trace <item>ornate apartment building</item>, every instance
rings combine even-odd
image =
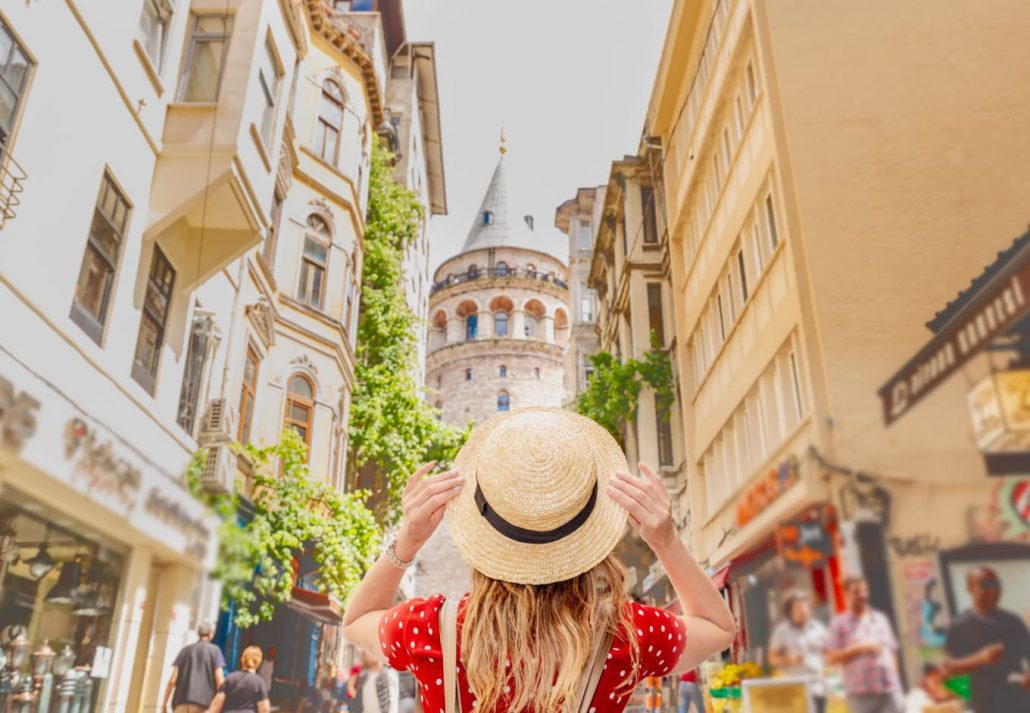
[[[929,648],[920,648],[919,619],[907,602],[933,578],[947,593],[942,612],[957,614],[962,566],[1003,556],[1027,568],[1026,527],[985,529],[974,525],[990,511],[1019,513],[1004,494],[1026,479],[1003,469],[988,472],[965,401],[970,387],[1006,363],[980,354],[924,400],[922,416],[894,421],[880,388],[924,343],[946,318],[927,321],[1026,227],[1025,170],[1029,156],[1030,87],[1020,78],[1030,54],[1020,35],[1030,18],[1025,2],[995,2],[988,13],[963,2],[828,4],[736,0],[676,1],[647,117],[646,142],[663,148],[660,165],[670,236],[670,265],[694,551],[728,592],[742,626],[736,647],[742,656],[762,656],[781,593],[797,587],[811,590],[819,617],[842,607],[841,573],[864,573],[870,582],[873,605],[888,613],[903,636],[902,659],[913,681]],[[979,320],[962,342],[964,351],[996,327],[1001,312]],[[788,538],[802,529],[816,546],[802,547]],[[937,365],[912,383],[936,378]]]
[[[372,139],[386,125],[391,59],[419,51],[406,42],[400,2],[327,3],[320,0],[136,0],[131,11],[70,0],[59,7],[20,2],[0,8],[0,314],[0,561],[0,625],[23,625],[30,646],[50,645],[73,659],[65,668],[79,711],[156,711],[171,660],[199,620],[218,618],[219,593],[206,576],[216,554],[217,523],[184,486],[183,470],[198,446],[208,449],[202,486],[215,491],[246,485],[253,465],[230,448],[232,442],[274,443],[285,427],[295,428],[307,443],[312,474],[342,488]],[[277,663],[272,699],[292,706],[315,672],[328,672],[340,647],[335,624],[340,604],[303,591],[268,624],[241,633],[223,616],[217,637],[230,659],[248,642],[289,648]],[[411,139],[408,166],[435,211],[443,204],[436,98],[424,80],[396,110],[430,117]],[[432,78],[431,60],[420,59],[414,70]],[[75,678],[80,664],[93,664],[93,676]]]
[[[588,281],[595,240],[601,222],[600,213],[604,200],[605,186],[593,188],[580,188],[573,199],[568,200],[556,209],[555,226],[568,236],[570,302],[573,313],[572,331],[566,357],[565,389],[572,400],[584,388],[593,368],[588,358],[598,351],[596,318],[597,314],[596,296]]]

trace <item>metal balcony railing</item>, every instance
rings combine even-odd
[[[19,194],[23,192],[24,188],[23,182],[27,179],[27,175],[23,168],[18,164],[8,152],[0,148],[0,230],[4,227],[7,221],[16,216],[16,209],[20,204]]]
[[[431,294],[450,286],[482,279],[499,278],[510,278],[527,279],[555,285],[561,289],[568,290],[568,284],[555,274],[522,268],[490,268],[470,272],[452,273],[442,280],[434,283],[431,289]]]

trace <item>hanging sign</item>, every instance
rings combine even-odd
[[[778,526],[776,535],[780,555],[788,566],[811,568],[823,566],[833,553],[833,544],[832,537],[821,522],[793,520]]]
[[[1010,370],[991,374],[975,385],[969,393],[968,400],[975,436],[979,449],[984,453],[1030,449],[1030,370]]]

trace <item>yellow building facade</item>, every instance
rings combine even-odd
[[[964,602],[954,573],[942,565],[951,553],[974,545],[1001,548],[1027,540],[1030,525],[1003,495],[1025,479],[987,475],[963,393],[994,367],[983,354],[963,365],[967,379],[950,379],[911,415],[887,426],[878,389],[928,339],[924,324],[1024,229],[1028,215],[1022,189],[1030,144],[1021,128],[1030,118],[1029,88],[1021,79],[1030,54],[1020,36],[1030,21],[1030,9],[1016,1],[981,7],[959,2],[784,3],[761,0],[675,3],[644,132],[663,147],[662,171],[671,247],[670,259],[693,547],[700,559],[730,584],[731,600],[742,626],[739,653],[761,660],[781,596],[790,588],[810,589],[824,618],[841,606],[840,577],[861,572],[871,581],[874,605],[887,611],[906,644],[903,659],[911,678],[921,659],[939,657],[941,642],[932,635]],[[791,566],[783,526],[811,523],[831,547],[799,553],[807,567]],[[941,620],[921,621],[920,604],[933,588],[929,580],[947,580]],[[993,509],[1004,510],[1007,526],[986,531],[973,525]]]

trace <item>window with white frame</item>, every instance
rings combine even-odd
[[[344,118],[345,100],[343,91],[339,84],[332,80],[327,80],[323,82],[313,149],[318,156],[329,163],[335,165],[338,157],[338,147]]]
[[[25,96],[28,74],[33,64],[28,55],[2,17],[0,17],[0,157],[4,154],[9,147],[10,138]]]
[[[138,28],[140,41],[153,65],[159,72],[162,68],[164,57],[167,31],[174,9],[174,0],[143,0],[143,6]]]
[[[307,220],[308,233],[305,235],[297,295],[298,300],[316,309],[322,310],[324,302],[329,244],[331,239],[328,224],[319,215],[310,215]]]
[[[232,29],[232,15],[212,14],[198,14],[193,16],[193,22],[179,94],[179,100],[184,102],[209,103],[217,101]]]
[[[274,48],[270,38],[266,40],[258,71],[258,76],[263,104],[260,132],[261,137],[266,147],[270,146],[274,131],[279,85],[282,74]]]
[[[579,248],[585,250],[591,248],[591,225],[589,219],[578,219],[578,226]]]

